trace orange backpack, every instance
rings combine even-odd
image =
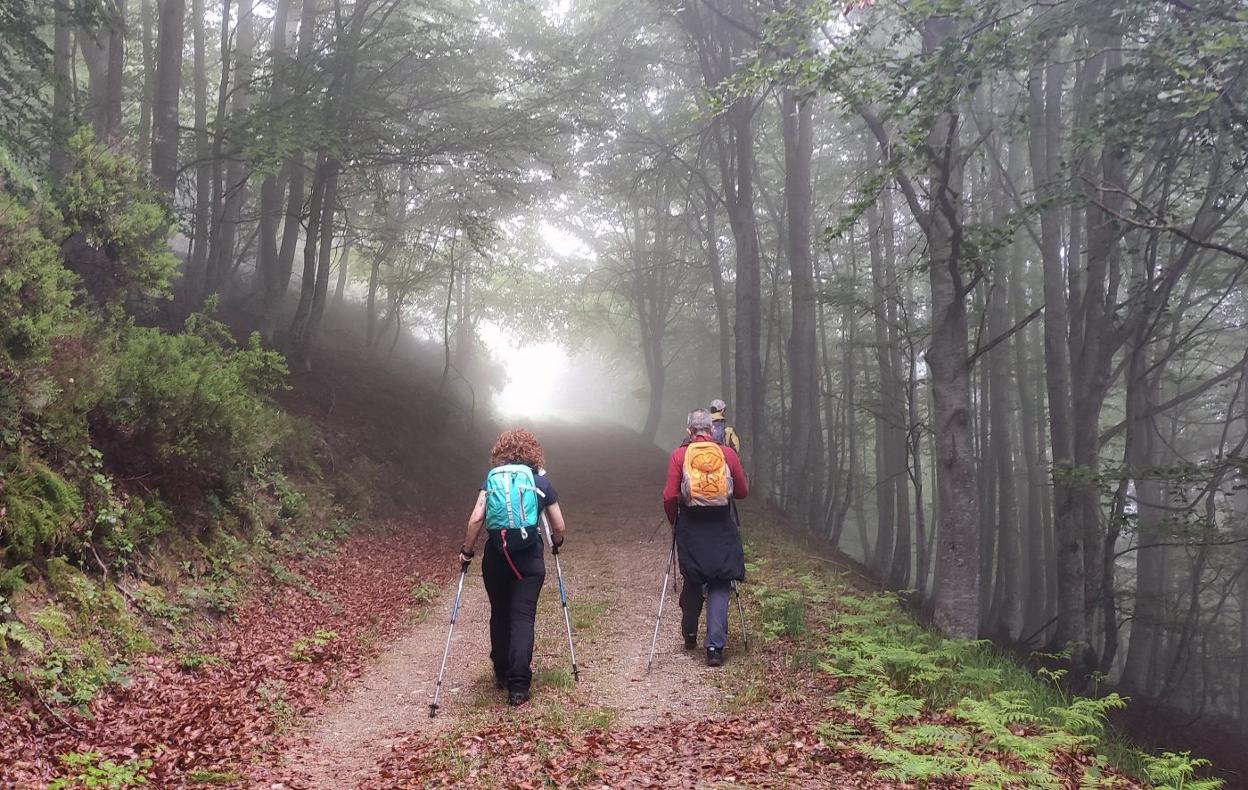
[[[733,481],[722,447],[714,442],[694,442],[687,446],[684,458],[681,491],[683,505],[692,507],[707,506],[725,506],[729,504],[733,491]]]

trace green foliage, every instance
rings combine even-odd
[[[751,585],[750,592],[760,606],[761,626],[764,638],[769,641],[782,636],[800,637],[807,629],[807,603],[821,603],[827,596],[813,576],[804,575],[796,579],[796,585],[783,586]]]
[[[150,545],[160,536],[168,531],[172,522],[172,515],[166,505],[156,497],[150,495],[147,499],[132,499],[120,513],[120,517],[107,523],[98,535],[104,547],[116,555],[126,557],[142,547]],[[100,525],[100,519],[97,515],[97,525]]]
[[[834,587],[824,593],[831,602],[820,668],[838,678],[844,688],[831,699],[851,721],[830,724],[821,729],[822,738],[839,742],[878,763],[881,775],[907,783],[958,779],[975,788],[1057,788],[1061,786],[1051,767],[1060,754],[1083,753],[1099,745],[1107,712],[1126,704],[1116,693],[1097,699],[1064,696],[1057,688],[1031,676],[983,643],[947,639],[918,625],[903,612],[897,595],[886,593],[866,595]],[[1088,770],[1100,776],[1099,764]]]
[[[150,187],[136,160],[115,153],[93,141],[89,131],[85,129],[71,137],[69,149],[75,166],[57,186],[66,224],[72,232],[81,234],[86,242],[103,253],[111,265],[110,280],[101,295],[110,300],[140,295],[168,295],[178,261],[167,246],[167,239],[176,222],[170,206]]]
[[[1176,753],[1164,752],[1160,755],[1147,757],[1145,761],[1145,774],[1156,790],[1218,790],[1224,786],[1224,781],[1217,779],[1202,779],[1197,777],[1198,773],[1212,764],[1207,760],[1192,757],[1190,752]]]
[[[83,502],[77,490],[62,477],[43,464],[15,453],[0,465],[0,549],[5,557],[15,560],[25,560],[65,544],[71,536],[73,524],[82,516]]]
[[[26,584],[25,574],[28,567],[26,563],[19,563],[9,567],[0,567],[0,613],[2,613],[6,597],[10,597],[20,592]]]
[[[62,264],[59,245],[54,240],[60,231],[53,215],[37,206],[29,209],[8,192],[0,191],[0,333],[0,370],[15,375],[26,366],[48,360],[54,340],[74,331],[72,306],[75,278]],[[0,397],[0,410],[4,409],[11,395]],[[17,380],[18,386],[30,383]]]
[[[127,451],[144,453],[151,468],[163,468],[168,476],[181,475],[230,487],[238,484],[245,470],[259,466],[286,429],[280,413],[267,401],[267,394],[281,385],[287,369],[281,355],[262,349],[255,334],[246,348],[236,348],[224,325],[197,314],[188,319],[185,331],[171,336],[155,329],[133,328],[124,337],[113,389],[105,403],[109,420],[129,439]]]
[[[436,598],[438,591],[438,587],[433,583],[426,581],[422,581],[412,587],[410,594],[413,601],[417,603],[428,603]]]
[[[274,720],[274,728],[276,732],[281,733],[287,731],[295,719],[296,711],[287,698],[287,687],[284,681],[278,680],[268,680],[259,684],[256,688],[257,695]]]
[[[317,628],[312,635],[298,639],[292,646],[287,655],[293,660],[307,662],[311,662],[323,656],[326,647],[339,637],[336,631]]]
[[[148,783],[146,772],[154,765],[152,759],[133,759],[120,763],[102,758],[101,754],[94,752],[60,754],[63,775],[50,783],[47,790],[68,790],[72,788],[107,788],[111,790],[121,790]]]
[[[15,621],[0,622],[0,652],[11,653],[15,647],[26,651],[31,654],[36,655],[42,654],[44,647],[42,640],[36,635],[28,630],[22,623]]]
[[[189,611],[187,607],[171,602],[163,590],[152,585],[144,583],[137,588],[137,605],[145,614],[163,621],[171,627],[179,623]]]
[[[194,652],[186,652],[178,655],[177,662],[180,668],[187,671],[196,672],[205,667],[219,666],[225,663],[219,656]]]

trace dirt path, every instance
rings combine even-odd
[[[646,725],[667,716],[704,717],[714,710],[715,688],[710,685],[700,652],[686,653],[680,644],[675,593],[670,587],[653,670],[645,672],[660,586],[670,544],[666,526],[660,526],[659,496],[665,470],[664,454],[629,434],[596,435],[590,443],[582,429],[543,427],[537,430],[547,450],[547,464],[568,522],[568,545],[561,556],[571,605],[581,681],[573,693],[578,704],[622,725]],[[346,695],[305,725],[301,744],[277,759],[288,788],[351,788],[374,775],[392,745],[411,735],[434,735],[465,726],[503,706],[502,692],[494,690],[488,660],[488,605],[476,563],[467,578],[437,719],[428,714],[455,589],[444,591],[425,616],[394,641]],[[570,667],[553,560],[548,556],[546,585],[540,606],[535,660],[534,709],[539,711],[544,687],[566,686]],[[609,448],[609,467],[592,456],[599,448]]]

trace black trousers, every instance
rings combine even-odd
[[[523,551],[510,554],[510,563],[502,551],[491,546],[484,552],[482,560],[482,576],[491,607],[490,625],[491,651],[490,655],[496,678],[511,691],[529,691],[532,677],[531,665],[534,646],[534,626],[539,596],[544,582],[545,570],[542,548],[539,544]]]

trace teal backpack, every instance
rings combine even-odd
[[[492,532],[510,529],[520,530],[521,540],[528,541],[530,528],[535,530],[539,519],[539,497],[541,493],[537,487],[532,469],[526,465],[513,464],[499,466],[490,470],[486,479],[486,502],[485,521],[487,530]]]

